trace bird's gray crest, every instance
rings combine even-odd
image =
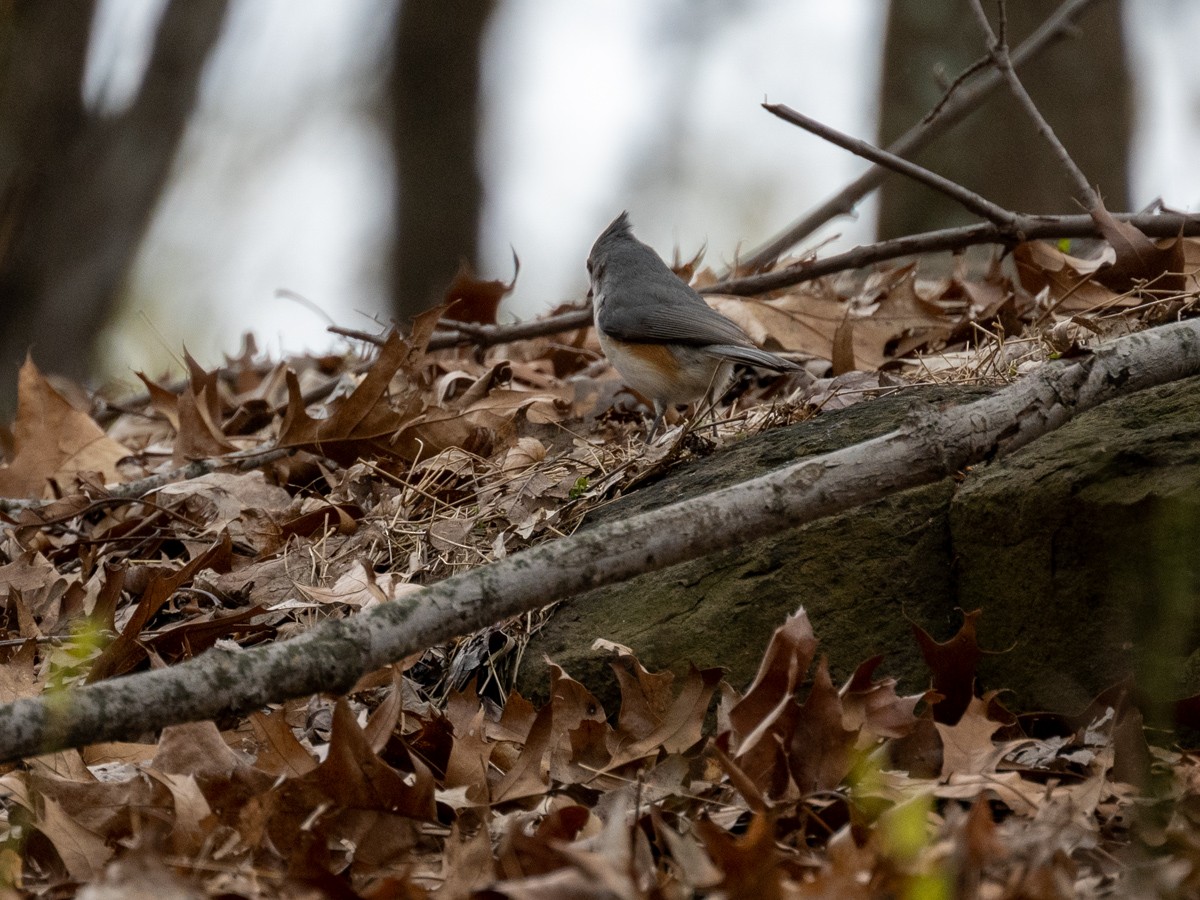
[[[600,239],[619,234],[631,234],[631,226],[628,215],[628,210],[621,212],[619,216],[614,219],[600,236]]]
[[[612,221],[596,240],[589,255],[589,260],[595,260],[598,254],[624,239],[634,240],[632,233],[627,211],[623,211],[617,218]]]

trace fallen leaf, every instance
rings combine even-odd
[[[106,436],[104,432],[90,417],[76,409],[42,376],[31,359],[27,359],[18,375],[18,410],[13,426],[14,455],[8,466],[0,466],[0,497],[37,498],[50,496],[49,481],[56,481],[69,488],[72,477],[85,472],[97,472],[106,484],[121,481],[116,463],[131,454],[127,448]]]

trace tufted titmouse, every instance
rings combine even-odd
[[[629,386],[653,401],[656,415],[647,435],[647,442],[653,437],[669,405],[688,403],[725,388],[734,362],[781,371],[795,371],[801,367],[777,355],[758,348],[738,325],[711,309],[697,292],[672,272],[655,251],[632,235],[626,211],[608,226],[594,244],[587,260],[597,330],[602,350]]]

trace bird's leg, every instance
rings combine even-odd
[[[666,410],[666,406],[662,401],[654,400],[654,406],[656,414],[647,432],[645,439],[646,444],[652,443],[653,438],[664,418]]]
[[[728,373],[723,371],[724,366],[719,366],[714,371],[702,402],[697,404],[697,412],[694,420],[696,427],[700,424],[704,415],[712,414],[712,430],[714,439],[718,438],[718,420],[716,412],[716,407],[728,380]]]
[[[712,435],[715,440],[718,436],[718,420],[716,412],[716,406],[718,398],[714,396],[710,388],[710,392],[706,394],[702,401],[698,402],[695,416],[693,420],[693,427],[697,428],[702,424],[704,417],[711,416],[711,421]]]

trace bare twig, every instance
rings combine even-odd
[[[990,55],[985,55],[977,60],[961,72],[945,90],[942,97],[920,122],[926,124],[934,120],[945,106],[967,80],[979,72],[992,64]]]
[[[442,329],[434,332],[427,346],[430,351],[465,345],[488,346],[548,335],[590,326],[592,322],[592,312],[590,308],[562,312],[555,316],[507,325],[480,325],[472,323],[452,322],[439,323]],[[381,346],[386,336],[377,335],[338,326],[331,326],[326,329],[332,333]]]
[[[329,619],[302,636],[247,650],[216,649],[177,665],[0,706],[0,760],[10,760],[106,740],[125,739],[180,722],[210,719],[321,691],[347,692],[363,674],[455,637],[552,602],[790,528],[939,479],[992,456],[1007,454],[1066,423],[1075,415],[1115,397],[1200,373],[1200,320],[1190,320],[1135,334],[1099,347],[1092,355],[1051,364],[982,400],[955,409],[919,411],[898,431],[833,453],[807,458],[762,477],[615,522],[596,526],[450,578],[347,619]]]
[[[977,20],[988,41],[991,59],[1005,80],[1014,96],[1034,123],[1038,131],[1051,147],[1066,171],[1075,183],[1084,207],[1090,210],[1096,208],[1099,202],[1098,194],[1073,160],[1026,90],[1015,70],[1008,49],[1006,35],[1006,13],[1004,0],[997,0],[1000,28],[999,37],[993,30],[980,0],[970,0]]]
[[[429,349],[434,350],[465,343],[486,346],[537,337],[590,326],[592,322],[592,311],[590,307],[583,309],[574,310],[542,319],[508,325],[469,325],[465,323],[448,323],[458,334],[435,334],[429,343]]]
[[[822,225],[838,215],[849,214],[863,197],[881,184],[888,173],[886,168],[876,165],[836,195],[811,211],[745,259],[740,261],[740,266],[753,270],[763,269]],[[976,110],[989,95],[1005,81],[998,71],[993,70],[982,74],[974,85],[957,91],[949,101],[939,101],[940,113],[930,120],[920,122],[887,147],[889,152],[902,157],[910,156],[926,146]],[[1011,62],[1016,67],[1021,66],[1070,29],[1075,19],[1096,0],[1067,0],[1028,38],[1011,53]]]
[[[962,186],[917,164],[836,130],[783,104],[764,103],[763,107],[776,116],[876,164],[905,175],[954,199],[968,210],[1003,228],[1013,228],[1018,217],[1016,213],[1005,209]]]
[[[102,500],[135,500],[168,484],[198,478],[222,468],[235,468],[242,471],[247,471],[272,462],[294,452],[291,448],[267,448],[192,461],[186,465],[166,472],[107,488]],[[25,509],[35,509],[51,505],[61,500],[0,498],[0,512],[13,512]]]
[[[328,325],[325,331],[339,336],[371,344],[377,347],[383,346],[386,341],[387,331],[378,334],[336,325]]]
[[[702,293],[727,294],[747,296],[780,289],[838,272],[845,271],[880,262],[924,253],[962,249],[969,246],[993,243],[1010,244],[1012,231],[990,223],[941,230],[858,247],[846,252],[822,259],[801,262],[776,270],[756,275],[723,280],[701,289]],[[1103,236],[1099,227],[1090,215],[1018,216],[1014,228],[1025,240]],[[1114,214],[1115,220],[1128,222],[1149,237],[1200,236],[1200,215],[1171,214]]]

